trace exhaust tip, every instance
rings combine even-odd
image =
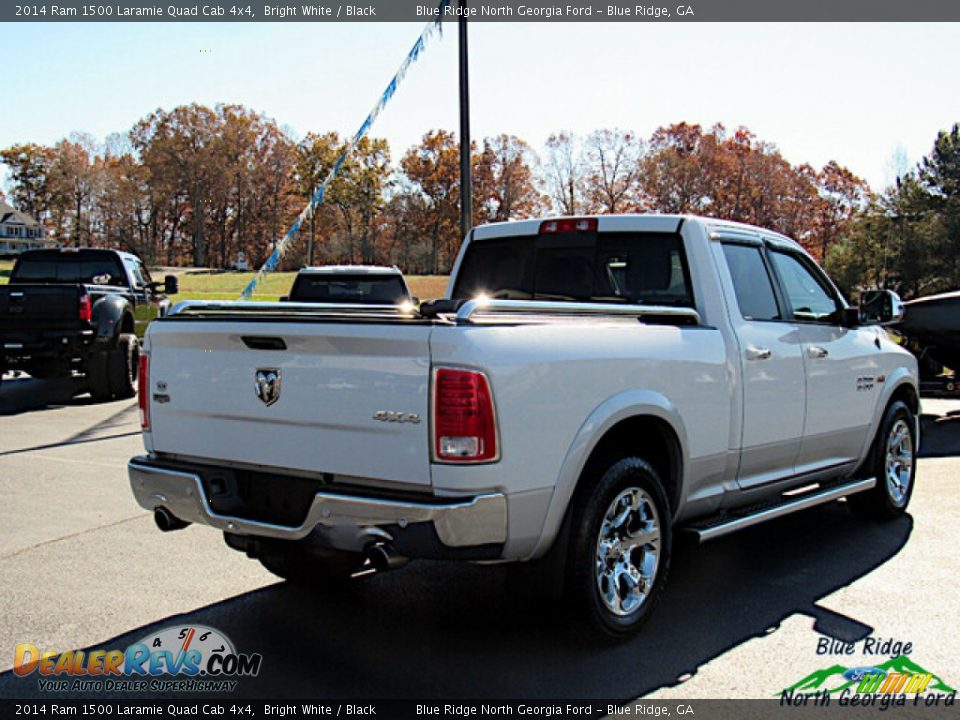
[[[408,558],[401,556],[395,554],[390,546],[384,543],[377,543],[370,546],[367,552],[367,559],[372,567],[378,572],[382,572],[401,567],[408,562]]]
[[[182,529],[188,526],[190,523],[183,521],[176,517],[165,508],[159,507],[154,510],[154,520],[157,527],[164,532],[169,532]]]

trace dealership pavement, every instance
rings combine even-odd
[[[503,568],[418,562],[392,573],[362,580],[339,594],[312,594],[277,581],[255,562],[227,549],[218,533],[198,527],[163,535],[131,498],[125,472],[126,460],[141,450],[135,402],[92,404],[74,381],[46,382],[17,378],[0,387],[0,690],[2,697],[38,695],[36,676],[21,680],[11,673],[15,644],[30,642],[44,649],[122,648],[167,625],[190,623],[213,626],[231,638],[239,651],[263,653],[263,671],[237,688],[240,695],[270,697],[405,698],[637,698],[770,697],[815,670],[834,665],[876,664],[886,658],[863,656],[861,641],[854,656],[816,655],[818,640],[825,637],[854,642],[869,637],[912,643],[910,659],[956,688],[960,683],[958,639],[960,546],[960,420],[937,420],[960,402],[926,401],[924,457],[909,517],[882,526],[857,521],[838,502],[699,547],[681,542],[662,604],[640,637],[616,648],[602,648],[579,640],[564,615],[536,597],[515,598],[506,592]]]

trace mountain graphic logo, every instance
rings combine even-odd
[[[812,672],[794,684],[784,689],[780,694],[793,692],[798,693],[820,692],[832,695],[848,689],[855,693],[865,676],[881,673],[887,676],[893,673],[910,676],[931,674],[932,678],[925,690],[949,693],[957,692],[954,688],[948,685],[943,679],[923,668],[904,655],[900,655],[885,662],[869,666],[847,667],[835,665]]]

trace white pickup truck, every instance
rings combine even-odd
[[[410,558],[516,562],[512,572],[543,573],[558,580],[584,626],[612,639],[630,636],[650,614],[667,579],[674,533],[688,530],[704,540],[841,497],[854,512],[884,520],[904,514],[914,486],[919,408],[916,361],[879,327],[903,314],[896,296],[883,290],[873,294],[869,307],[853,308],[797,243],[765,229],[696,217],[635,215],[536,220],[479,226],[465,240],[444,299],[419,306],[183,302],[148,328],[140,369],[140,400],[145,454],[128,463],[132,492],[165,531],[197,522],[223,531],[228,545],[262,561],[267,568],[293,581],[326,583],[349,577],[361,566],[384,569]]]

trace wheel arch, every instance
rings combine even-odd
[[[687,456],[687,437],[684,425],[676,407],[662,394],[651,391],[640,390],[625,392],[610,398],[595,409],[581,427],[567,452],[556,483],[538,543],[530,557],[535,558],[546,554],[562,534],[563,524],[578,493],[583,491],[591,475],[599,466],[616,458],[634,455],[642,456],[652,464],[662,478],[672,514],[676,515],[683,496],[683,480]]]
[[[870,455],[885,415],[891,404],[897,401],[905,402],[915,417],[915,434],[919,451],[920,437],[920,413],[921,407],[916,375],[910,373],[908,368],[899,368],[888,376],[877,402],[874,414],[866,438],[865,446],[862,451],[854,475],[861,475],[864,467],[869,461]]]
[[[884,406],[884,412],[895,401],[903,401],[910,409],[913,414],[919,416],[920,412],[920,403],[919,394],[916,387],[912,383],[904,381],[895,387],[891,393]]]
[[[136,326],[134,316],[128,309],[122,316],[120,327],[120,333],[125,334],[135,334],[136,330]]]
[[[98,340],[113,344],[121,332],[126,332],[124,323],[129,322],[132,333],[135,326],[129,303],[125,299],[112,295],[108,295],[98,300],[94,305],[92,311],[92,320],[96,330]]]

